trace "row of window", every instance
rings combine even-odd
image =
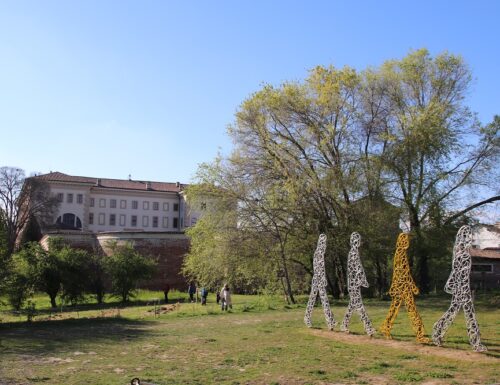
[[[66,202],[69,203],[73,203],[74,199],[74,194],[72,193],[67,193],[66,196]],[[76,194],[76,203],[81,204],[83,203],[83,194]],[[57,196],[58,201],[62,203],[64,200],[64,194],[62,193],[58,193]]]
[[[110,214],[108,218],[108,224],[111,226],[117,226],[117,214]],[[97,225],[106,225],[106,215],[103,213],[99,213],[97,219]],[[132,227],[138,227],[138,217],[139,216],[135,215],[130,216],[130,221],[129,225]],[[120,214],[118,217],[118,222],[119,226],[126,226],[126,215]],[[159,227],[159,216],[153,216],[151,221],[151,225],[154,229]],[[142,227],[149,227],[149,216],[142,216]],[[169,217],[162,217],[162,228],[168,228],[169,222]],[[94,213],[89,213],[89,225],[94,225]],[[178,218],[173,218],[172,228],[178,228]]]
[[[99,208],[106,208],[107,200],[104,198],[99,198]],[[109,199],[109,208],[117,208],[117,199]],[[139,205],[139,201],[135,200],[131,200],[131,209],[138,209]],[[150,210],[150,201],[143,201],[142,206],[143,210]],[[160,202],[152,202],[152,209],[155,211],[159,211],[160,207]],[[120,200],[120,209],[127,209],[127,200]],[[170,207],[169,202],[163,202],[163,211],[169,211]],[[173,207],[173,211],[175,212],[179,211],[179,204],[174,202]],[[95,198],[90,198],[90,207],[95,207]]]
[[[66,203],[74,203],[74,193],[66,193]],[[109,208],[117,208],[118,199],[109,199]],[[107,203],[107,199],[103,198],[99,198],[99,208],[105,208]],[[151,202],[152,210],[159,211],[160,207],[160,202]],[[76,194],[76,203],[81,204],[83,203],[83,194]],[[139,201],[135,200],[131,200],[131,205],[132,209],[138,209],[139,205]],[[150,201],[143,201],[142,204],[143,210],[149,210],[150,206]],[[127,200],[122,199],[120,202],[120,209],[127,209]],[[163,211],[169,211],[170,207],[169,202],[163,202]],[[62,203],[64,200],[64,193],[58,193],[57,195],[58,201]],[[174,202],[173,207],[173,211],[175,212],[179,211],[179,204]],[[90,207],[95,207],[95,198],[90,198]]]

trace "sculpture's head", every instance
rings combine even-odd
[[[463,246],[464,249],[469,249],[472,243],[472,231],[470,227],[471,226],[465,225],[458,230],[455,244],[458,245]]]
[[[325,234],[320,234],[318,241],[318,242],[317,246],[319,247],[321,245],[327,244],[326,243],[327,238]]]
[[[360,234],[358,232],[354,232],[351,234],[350,241],[350,246],[358,248],[360,246],[361,238]]]
[[[400,233],[397,240],[396,247],[405,249],[405,250],[409,248],[409,234],[407,233]]]

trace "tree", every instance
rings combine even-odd
[[[102,304],[104,299],[105,291],[105,277],[104,264],[103,257],[99,253],[95,252],[88,255],[88,275],[87,279],[86,290],[94,295],[98,304]]]
[[[25,248],[12,256],[12,258],[9,262],[8,276],[6,278],[6,285],[5,285],[7,297],[9,302],[14,309],[19,311],[23,306],[26,300],[34,294],[39,277],[38,277],[35,260],[33,257],[36,252],[36,245],[30,244]]]
[[[204,211],[203,215],[193,228],[188,229],[187,233],[191,240],[190,250],[184,261],[183,268],[183,274],[204,286],[217,289],[225,283],[229,283],[235,292],[256,292],[265,288],[269,289],[270,275],[277,276],[275,267],[265,250],[267,243],[266,234],[261,234],[249,228],[238,224],[237,202],[229,191],[208,183],[190,186],[187,191],[188,200],[191,207],[200,207],[203,202]],[[206,172],[211,173],[211,167],[207,167]]]
[[[419,283],[423,292],[428,292],[429,286],[428,255],[422,230],[428,221],[433,210],[452,204],[456,207],[462,207],[458,202],[463,202],[461,194],[465,187],[481,185],[485,180],[485,173],[494,171],[492,167],[498,159],[499,149],[499,119],[495,117],[494,123],[483,128],[464,101],[473,77],[461,57],[445,53],[432,57],[426,49],[413,52],[401,60],[388,61],[381,67],[381,73],[386,83],[385,97],[390,119],[383,122],[379,135],[387,141],[387,150],[380,155],[392,179],[391,184],[394,188],[393,199],[404,206],[412,231],[416,236],[414,255],[417,265]],[[482,202],[483,204],[500,198],[496,196]],[[490,175],[488,179],[498,180]]]
[[[87,251],[80,249],[76,249],[66,245],[61,248],[51,251],[57,255],[57,259],[60,263],[61,275],[61,287],[62,291],[61,296],[64,301],[75,305],[78,303],[83,301],[85,292],[89,285],[89,281],[91,278],[91,256]]]
[[[53,219],[53,215],[59,203],[56,197],[51,194],[49,186],[44,182],[36,177],[26,178],[23,170],[11,167],[0,167],[0,209],[7,240],[7,255],[9,256],[16,250],[18,239],[30,220],[36,219],[41,226],[48,223]]]
[[[121,245],[114,243],[111,247],[112,251],[111,255],[105,258],[104,263],[105,270],[111,279],[111,286],[112,292],[115,296],[120,297],[123,303],[128,302],[129,298],[133,296],[133,293],[136,288],[139,281],[150,278],[156,268],[156,263],[150,258],[143,256],[134,249],[132,244],[128,243]]]

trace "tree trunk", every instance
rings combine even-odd
[[[56,296],[58,295],[50,294],[49,294],[51,305],[52,308],[56,308],[57,307],[56,300]]]
[[[286,261],[286,257],[284,252],[282,248],[281,253],[281,255],[283,267],[284,276],[286,284],[286,292],[287,296],[294,305],[296,303],[293,295],[290,280]]]

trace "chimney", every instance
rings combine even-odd
[[[146,182],[146,188],[147,190],[151,190],[152,189],[151,182]]]
[[[101,180],[102,179],[98,178],[96,180],[96,186],[101,186]]]
[[[131,181],[132,179],[131,178],[131,174],[128,175],[128,180]]]
[[[176,182],[176,187],[179,188],[180,188],[180,182]]]

